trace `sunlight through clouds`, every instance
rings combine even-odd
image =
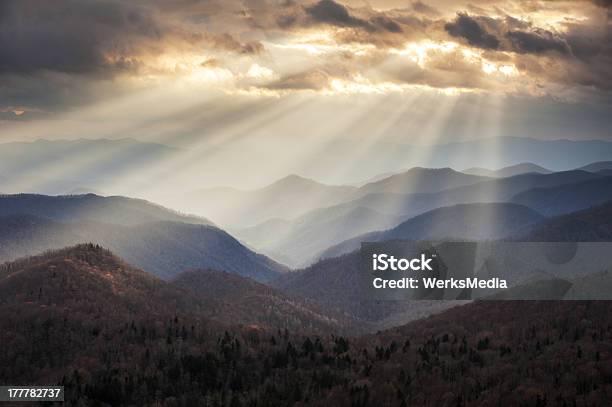
[[[598,2],[552,2],[478,1],[471,3],[449,1],[427,4],[379,0],[368,6],[356,1],[253,2],[225,1],[134,4],[101,0],[99,6],[110,19],[93,18],[87,2],[80,3],[71,14],[52,13],[53,7],[41,1],[38,13],[48,13],[52,21],[43,27],[35,25],[37,14],[17,1],[0,20],[14,41],[3,45],[4,64],[0,68],[0,135],[3,141],[30,141],[38,139],[131,138],[161,143],[177,149],[177,154],[153,160],[136,173],[103,182],[108,191],[158,194],[150,180],[163,180],[170,188],[187,189],[204,185],[227,184],[248,187],[263,185],[287,173],[298,173],[335,182],[364,180],[373,172],[393,171],[418,162],[408,153],[399,160],[361,164],[367,151],[388,144],[404,146],[416,143],[428,146],[465,139],[526,135],[541,123],[553,123],[542,137],[586,137],[603,133],[612,88],[607,10]],[[111,161],[114,151],[108,150],[66,164],[57,162],[44,170],[58,177]],[[28,178],[23,185],[34,189],[45,180]],[[240,170],[235,172],[219,170],[228,163]],[[317,159],[330,150],[336,159]],[[24,56],[18,46],[28,46],[33,51]],[[90,36],[82,35],[83,26],[89,27]]]

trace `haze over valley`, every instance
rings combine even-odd
[[[176,281],[195,286],[205,284],[198,292],[225,290],[224,285],[242,284],[231,276],[253,280],[248,289],[259,293],[256,302],[270,302],[266,307],[280,307],[293,314],[291,307],[308,308],[302,319],[316,318],[310,323],[313,327],[333,323],[345,332],[364,332],[396,326],[462,303],[430,301],[387,303],[366,300],[358,295],[359,251],[362,242],[379,242],[399,239],[418,240],[532,240],[535,235],[547,241],[564,240],[605,240],[611,232],[605,221],[599,227],[568,226],[559,234],[551,234],[556,224],[573,225],[569,219],[583,219],[590,210],[605,219],[612,196],[612,166],[609,161],[593,161],[579,168],[563,171],[553,171],[517,157],[518,164],[499,169],[465,169],[413,167],[377,176],[359,184],[333,185],[295,175],[288,175],[262,188],[246,190],[228,187],[206,188],[175,194],[185,203],[168,208],[141,198],[102,195],[88,192],[67,194],[7,194],[0,197],[0,260],[9,261],[84,243],[92,243],[108,249],[130,264],[166,281]],[[71,157],[67,146],[80,146],[99,141],[81,141],[76,144],[47,142],[54,147],[52,156],[29,152],[41,168],[51,165],[57,157]],[[105,176],[100,166],[95,179],[87,170],[77,174],[85,179],[55,177],[56,184],[69,188],[71,183],[100,187],[96,182]],[[239,320],[244,324],[262,322],[258,313],[242,306]],[[112,176],[131,169],[124,167],[111,167]],[[120,148],[135,148],[139,143],[122,141]],[[223,300],[238,305],[240,295]],[[8,191],[16,184],[7,183],[1,188]],[[150,146],[145,144],[143,155],[150,154]],[[266,291],[260,282],[279,292]],[[557,141],[549,141],[550,149],[554,151]],[[210,270],[208,274],[200,276],[197,270]],[[24,143],[20,151],[31,151]]]

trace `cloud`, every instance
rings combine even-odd
[[[369,23],[366,21],[352,16],[344,6],[332,0],[321,0],[313,5],[305,8],[307,14],[315,21],[321,23],[325,23],[341,27],[369,27]]]
[[[538,54],[550,51],[555,51],[564,54],[569,54],[569,48],[565,40],[553,34],[549,31],[538,29],[532,32],[520,31],[510,31],[507,33],[507,37],[511,42],[513,46],[513,50],[517,52],[532,53]]]
[[[116,0],[63,0],[50,2],[45,0],[3,0],[0,5],[0,73],[11,73],[28,74],[40,71],[53,71],[80,74],[111,74],[138,70],[150,56],[162,54],[173,47],[221,50],[241,54],[259,54],[265,49],[260,42],[253,40],[241,41],[231,32],[211,33],[204,24],[193,24],[194,16],[185,10],[174,10],[175,17],[160,8],[164,5],[153,2],[131,2]],[[199,18],[204,19],[205,15],[200,13]],[[194,2],[185,2],[188,6]]]
[[[454,21],[446,23],[444,27],[447,32],[452,36],[466,39],[469,44],[476,47],[486,49],[497,49],[500,45],[500,41],[493,35],[487,32],[476,19],[466,14],[459,13]]]
[[[432,16],[436,16],[440,15],[440,13],[436,8],[432,7],[431,6],[420,1],[415,1],[411,4],[412,8],[415,12],[423,14]]]
[[[327,88],[332,78],[329,74],[322,69],[312,69],[314,70],[309,70],[290,75],[273,82],[265,86],[267,88],[273,90],[321,90]]]
[[[201,55],[200,61],[218,61],[219,53],[251,56],[263,53],[265,49],[259,40],[246,37],[239,39],[232,24],[223,24],[223,31],[214,32],[209,23],[202,23],[215,10],[210,8],[214,1],[198,2],[187,0],[170,3],[160,1],[84,0],[2,0],[0,4],[0,100],[0,106],[20,105],[51,110],[86,103],[96,97],[97,82],[160,72],[167,68],[170,74],[180,62],[173,63],[171,57],[165,66],[159,64],[157,58],[189,52],[194,55]]]
[[[593,0],[594,3],[599,6],[607,8],[612,7],[612,0]]]
[[[264,51],[264,47],[259,41],[241,42],[228,33],[226,33],[219,35],[213,35],[207,36],[207,43],[211,45],[215,48],[235,52],[239,54],[258,54]]]
[[[341,4],[332,0],[320,0],[310,5],[302,6],[296,6],[292,4],[287,8],[286,12],[279,15],[276,21],[279,27],[286,29],[291,29],[297,27],[327,26],[336,28],[353,30],[356,38],[358,31],[372,35],[372,41],[376,42],[376,36],[380,34],[398,34],[404,32],[401,24],[393,18],[383,12],[375,11],[371,9],[366,9],[352,10]]]
[[[100,73],[110,70],[131,70],[139,63],[134,51],[146,40],[158,40],[163,34],[163,30],[155,21],[147,9],[130,4],[111,1],[101,1],[83,2],[67,0],[56,2],[29,0],[4,0],[0,6],[0,73],[31,73],[42,70],[48,70],[75,73]]]
[[[415,84],[433,87],[457,87],[495,91],[506,90],[528,93],[553,93],[560,89],[585,87],[604,92],[612,88],[610,27],[607,17],[609,1],[595,0],[575,5],[569,2],[529,2],[473,0],[470,5],[442,2],[407,1],[402,8],[389,8],[400,3],[381,0],[366,2],[355,0],[208,0],[136,0],[129,2],[118,0],[3,0],[0,5],[0,105],[59,109],[71,105],[78,105],[100,96],[100,88],[114,95],[145,78],[205,77],[206,70],[221,68],[232,73],[231,79],[222,84],[229,92],[250,90],[257,87],[281,91],[328,90],[335,79],[348,83],[360,78],[373,83]],[[274,75],[259,75],[255,84],[249,73],[253,66],[268,67]],[[439,48],[451,44],[451,48],[444,50]]]

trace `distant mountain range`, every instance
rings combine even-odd
[[[446,189],[455,188],[468,185],[472,185],[485,180],[486,177],[467,174],[455,171],[450,168],[427,168],[415,167],[406,171],[391,175],[383,179],[368,183],[359,188],[359,191],[353,197],[364,196],[373,193],[401,193],[405,194],[414,193],[435,193]]]
[[[410,219],[389,230],[371,233],[356,237],[331,247],[321,254],[321,258],[336,257],[357,250],[363,242],[398,240],[483,240],[498,239],[512,235],[546,219],[535,211],[525,206],[508,203],[475,203],[473,204],[463,204],[435,209]]]
[[[578,168],[576,169],[586,171],[593,172],[597,172],[605,170],[611,170],[612,168],[612,161],[599,161],[601,162],[595,162]]]
[[[528,206],[546,216],[555,216],[572,212],[598,205],[608,201],[612,200],[612,176],[602,178],[598,178],[585,181],[546,188],[535,188],[515,195],[511,200],[512,202]]]
[[[378,162],[374,157],[385,152],[384,159],[380,158],[379,162],[392,163],[397,155],[398,164],[395,168],[406,168],[406,164],[413,164],[413,168],[406,170],[386,170],[378,175],[365,177],[368,181],[355,184],[329,186],[301,176],[294,175],[286,177],[263,188],[247,191],[228,188],[209,188],[177,196],[173,195],[163,201],[167,204],[191,212],[201,214],[226,227],[237,229],[256,226],[273,218],[292,220],[310,211],[351,201],[373,193],[396,193],[401,194],[432,193],[477,183],[487,178],[500,178],[531,174],[550,174],[553,170],[567,172],[577,167],[583,171],[594,172],[598,165],[590,165],[601,159],[600,168],[609,168],[605,163],[612,155],[612,143],[601,141],[540,140],[516,137],[507,137],[431,146],[383,145],[380,151],[373,152],[372,162]],[[427,157],[426,161],[407,161],[406,157]],[[454,171],[449,168],[468,168],[462,172]],[[490,170],[486,168],[497,168],[503,164],[507,165],[499,170]],[[477,168],[473,166],[479,163],[485,163]],[[305,191],[296,196],[295,191]]]
[[[349,186],[337,186],[327,185],[295,175],[290,175],[263,188],[254,190],[239,190],[231,188],[213,188],[200,190],[185,194],[176,200],[174,196],[170,198],[175,200],[175,206],[179,206],[183,210],[198,213],[205,213],[216,222],[225,226],[238,226],[242,227],[255,225],[273,218],[290,219],[317,208],[334,205],[347,199],[357,188]]]
[[[506,167],[496,170],[491,170],[484,168],[473,167],[462,171],[463,173],[481,176],[502,178],[529,173],[533,173],[548,174],[553,172],[545,168],[532,163],[522,163]]]
[[[532,163],[550,170],[561,171],[580,167],[594,162],[611,160],[612,154],[612,143],[600,140],[587,140],[583,141],[569,140],[544,140],[522,137],[501,137],[443,144],[435,146],[430,152],[426,167],[448,166],[454,168],[465,168],[476,167],[493,168],[506,167],[522,163]]]
[[[0,196],[0,261],[6,261],[52,249],[88,242],[96,243],[111,249],[127,261],[147,271],[163,278],[169,279],[188,269],[211,268],[235,273],[262,281],[272,280],[287,268],[264,256],[253,252],[224,231],[210,224],[204,219],[179,214],[145,201],[116,197],[100,197],[92,195],[63,197],[53,197],[37,195]]]
[[[373,179],[360,186],[328,185],[296,175],[288,176],[263,188],[252,190],[213,188],[173,197],[206,217],[183,214],[146,201],[118,196],[104,197],[92,194],[69,196],[51,196],[28,194],[0,196],[0,261],[7,261],[53,249],[91,242],[108,248],[131,264],[166,280],[183,281],[185,290],[202,284],[235,285],[249,294],[231,299],[238,307],[233,318],[241,321],[240,314],[249,307],[248,295],[265,296],[267,307],[285,310],[281,314],[295,314],[296,319],[287,319],[286,323],[305,324],[307,319],[314,330],[328,324],[344,326],[343,317],[383,327],[390,326],[453,305],[445,303],[393,304],[362,303],[350,290],[352,274],[357,271],[355,253],[362,241],[382,241],[396,239],[536,239],[555,234],[563,241],[590,235],[595,240],[607,239],[605,220],[598,225],[574,217],[612,199],[612,178],[610,162],[602,160],[572,171],[551,172],[537,164],[523,163],[494,171],[474,170],[469,174],[448,168],[413,168]],[[59,151],[88,149],[100,141],[50,143]],[[188,281],[184,271],[211,269],[222,273],[202,272]],[[264,286],[243,278],[271,284],[286,293],[267,292]],[[209,295],[206,299],[213,310],[221,307],[219,299]],[[323,286],[339,280],[350,282],[343,288]],[[212,222],[234,225],[226,232]],[[154,144],[151,151],[175,154]],[[323,305],[324,312],[311,307],[312,300]],[[278,261],[302,270],[292,273]],[[132,141],[119,141],[123,148],[131,148]],[[585,142],[578,150],[584,152],[593,143]],[[270,319],[279,322],[284,316],[269,314]],[[526,140],[511,140],[517,149]],[[306,298],[304,303],[295,303],[294,297]],[[32,143],[23,149],[30,151],[38,143]],[[551,147],[567,146],[565,141]],[[570,217],[545,218],[565,214]]]
[[[323,147],[314,161],[287,167],[288,173],[299,173],[305,177],[323,180],[328,184],[344,185],[354,183],[355,179],[378,180],[377,174],[390,175],[403,172],[405,168],[416,167],[439,168],[448,167],[459,169],[476,167],[489,169],[512,166],[522,163],[528,163],[556,171],[578,168],[599,161],[610,161],[612,156],[612,143],[605,141],[542,140],[520,137],[502,137],[432,145],[415,145],[400,143],[381,142],[371,145],[367,151],[361,152],[362,158],[353,162],[344,163],[341,158],[350,155],[356,144],[354,140],[342,139],[331,142]],[[40,140],[33,142],[16,142],[0,144],[0,175],[6,178],[4,182],[0,182],[0,192],[7,193],[28,192],[50,194],[65,194],[79,188],[110,193],[127,193],[140,182],[162,181],[159,177],[155,178],[149,170],[158,164],[191,152],[161,144],[129,139],[78,139],[74,140]],[[162,182],[172,182],[172,185],[158,185],[162,190],[182,183],[184,174],[176,171]],[[338,175],[337,173],[350,174],[350,178]],[[213,180],[207,178],[207,186]],[[344,171],[338,171],[339,164]]]
[[[437,176],[447,180],[458,180],[461,186],[451,187],[454,182],[441,182],[437,184],[450,187],[437,192],[424,193],[418,192],[401,194],[392,192],[371,193],[337,205],[315,210],[292,221],[266,223],[247,229],[231,229],[234,234],[251,246],[291,266],[304,266],[317,260],[327,248],[366,233],[388,229],[410,218],[438,208],[469,203],[513,202],[512,198],[521,193],[538,188],[547,188],[605,178],[604,174],[581,171],[570,171],[547,174],[528,173],[504,178],[486,178],[470,176],[470,180],[481,180],[473,184],[461,185],[466,179],[459,173],[450,169],[437,170],[418,169],[406,173],[418,178],[433,178]],[[355,191],[354,196],[366,187],[371,188],[371,183]],[[379,182],[385,184],[385,179]]]
[[[502,168],[497,170],[493,170],[484,168],[474,167],[462,170],[463,173],[476,175],[480,176],[495,177],[501,178],[530,173],[549,174],[553,172],[553,171],[532,163],[522,163]],[[612,161],[599,161],[573,169],[577,171],[598,172],[612,169]]]
[[[89,220],[122,225],[132,225],[154,221],[172,221],[208,225],[214,225],[208,219],[197,216],[183,214],[145,200],[118,196],[104,197],[93,194],[60,196],[51,196],[32,194],[18,194],[14,195],[0,195],[0,216],[7,216],[17,214],[28,214],[60,221]]]
[[[324,205],[296,218],[286,219],[269,220],[250,228],[231,228],[233,233],[248,244],[292,266],[298,267],[303,266],[315,260],[317,255],[328,247],[346,239],[374,230],[390,227],[409,217],[402,210],[396,211],[385,208],[380,210],[367,205],[359,205],[360,200],[373,195],[375,190],[377,194],[394,194],[398,191],[412,191],[415,195],[439,192],[445,189],[470,185],[487,180],[487,178],[463,174],[449,168],[435,169],[414,168],[403,173],[393,175],[382,180],[370,183],[358,188],[354,188],[346,194],[336,196],[342,203],[335,205]]]
[[[387,215],[365,207],[345,207],[341,206],[328,209],[321,209],[315,210],[292,221],[272,220],[251,228],[232,230],[233,234],[250,245],[278,260],[294,268],[306,266],[316,259],[315,255],[342,240],[384,227],[392,227],[402,220],[401,216]]]
[[[612,200],[604,204],[583,210],[559,216],[546,220],[524,232],[517,235],[515,239],[521,241],[542,241],[546,242],[567,241],[612,241]]]

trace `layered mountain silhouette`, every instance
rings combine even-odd
[[[599,205],[605,202],[612,200],[612,177],[606,177],[581,182],[562,185],[554,187],[544,188],[535,188],[515,195],[511,200],[512,202],[525,205],[547,216],[553,216],[564,214]]]
[[[263,188],[254,190],[239,190],[231,188],[213,188],[201,190],[185,194],[177,204],[184,210],[204,214],[223,226],[243,226],[255,225],[273,218],[290,219],[301,215],[316,208],[333,205],[347,199],[356,189],[355,187],[326,185],[297,175],[290,175],[275,182]]]
[[[208,225],[213,225],[208,219],[202,217],[182,214],[145,200],[129,198],[121,196],[102,197],[94,194],[78,195],[52,196],[29,194],[19,194],[15,195],[0,195],[0,216],[6,216],[16,214],[27,214],[61,221],[88,220],[125,225],[133,225],[146,222],[157,221],[172,221]]]
[[[401,217],[390,215],[386,215],[371,209],[363,207],[336,207],[335,210],[315,210],[292,221],[272,220],[251,228],[234,230],[232,231],[237,237],[261,251],[286,264],[293,267],[302,267],[313,262],[317,254],[339,241],[352,236],[357,236],[368,231],[382,227],[390,227],[401,221]]]
[[[410,219],[389,230],[369,233],[346,241],[330,248],[321,254],[323,258],[334,257],[359,249],[362,242],[368,242],[398,240],[490,240],[504,238],[512,235],[544,220],[544,216],[525,206],[508,203],[476,203],[474,204],[463,204],[435,209]]]
[[[120,197],[99,197],[94,195],[59,197],[32,195],[0,196],[0,260],[6,261],[48,250],[86,242],[93,242],[109,248],[132,264],[167,280],[188,269],[210,268],[235,273],[262,281],[268,281],[287,268],[250,250],[226,232],[212,225],[202,218],[179,214],[148,202]]]
[[[604,204],[580,211],[556,217],[546,220],[527,231],[522,232],[515,236],[515,240],[524,241],[540,241],[544,242],[573,241],[582,242],[587,241],[612,241],[612,202],[608,202]]]
[[[0,219],[0,261],[8,261],[22,256],[31,255],[44,250],[54,249],[85,242],[91,242],[107,247],[130,263],[164,279],[170,279],[186,270],[198,268],[211,268],[234,273],[253,278],[260,281],[268,281],[274,278],[280,273],[286,271],[285,267],[260,254],[253,252],[225,232],[213,226],[166,221],[157,221],[128,226],[84,220],[69,222],[59,222],[30,215],[13,215]]]
[[[443,191],[435,195],[425,196],[418,196],[414,198],[415,203],[420,201],[426,205],[435,207],[446,206],[450,204],[481,202],[501,202],[508,201],[515,195],[530,189],[550,187],[603,177],[600,175],[584,171],[566,171],[547,174],[536,174],[532,173],[519,175],[511,177],[481,182],[477,184]]]
[[[354,189],[348,194],[338,196],[343,202],[334,206],[324,205],[294,219],[273,219],[249,228],[234,228],[230,230],[250,245],[287,264],[298,267],[308,264],[317,258],[321,251],[332,245],[363,233],[390,227],[409,217],[403,210],[396,211],[389,208],[376,209],[371,205],[358,205],[361,201],[373,196],[395,196],[395,191],[412,191],[417,196],[428,196],[427,191],[441,191],[447,188],[468,185],[488,179],[458,172],[448,168],[434,169],[415,168]],[[375,193],[371,191],[387,191]]]
[[[496,177],[501,178],[530,173],[550,174],[552,171],[538,165],[531,163],[522,163],[506,167],[496,170],[492,170],[484,168],[474,167],[469,168],[462,171],[463,173],[487,177]],[[589,170],[583,169],[587,172]]]
[[[595,162],[578,168],[576,169],[580,170],[592,172],[597,172],[605,170],[611,170],[612,168],[612,161],[598,161],[600,162]]]
[[[426,168],[416,167],[401,173],[395,174],[377,181],[366,184],[359,188],[358,197],[372,193],[428,193],[437,192],[446,189],[475,184],[486,179],[485,177],[463,173],[455,171],[450,168]]]
[[[254,190],[238,190],[231,188],[211,188],[184,195],[176,205],[180,205],[182,210],[201,214],[224,226],[235,228],[253,227],[273,219],[294,220],[309,212],[356,199],[374,192],[394,193],[399,192],[405,193],[409,192],[418,193],[436,192],[444,189],[473,184],[487,178],[460,173],[449,168],[432,169],[420,168],[413,168],[404,172],[394,174],[374,182],[370,182],[360,187],[327,185],[296,175],[290,175],[263,188]]]
[[[381,240],[405,239],[422,240],[438,240],[447,238],[473,240],[497,239],[511,234],[516,231],[539,222],[543,220],[543,216],[525,206],[506,203],[476,203],[474,204],[462,204],[449,207],[439,208],[413,218],[388,231],[382,233]]]
[[[512,201],[513,197],[523,192],[538,188],[552,187],[584,181],[604,178],[603,174],[584,171],[567,171],[558,173],[544,174],[530,173],[505,178],[485,179],[474,184],[450,188],[432,193],[372,193],[337,205],[315,210],[291,222],[283,222],[281,234],[278,228],[280,223],[264,223],[245,231],[238,229],[231,230],[251,246],[279,260],[292,265],[305,265],[317,259],[326,248],[358,236],[362,234],[390,228],[405,220],[437,208],[470,203],[491,203]],[[450,178],[461,177],[458,172],[449,169],[439,170],[428,170],[418,169],[416,173],[429,175],[440,174],[444,178],[451,173]],[[304,236],[310,236],[308,241],[304,240]],[[355,215],[351,218],[346,218],[351,214]]]

